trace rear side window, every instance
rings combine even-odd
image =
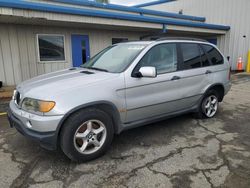
[[[210,65],[210,63],[206,54],[204,50],[200,47],[201,56],[202,66],[203,67],[211,66]]]
[[[181,45],[181,49],[182,53],[183,61],[182,69],[186,70],[189,69],[200,68],[201,66],[200,48],[197,44],[187,43],[182,43]]]
[[[223,64],[223,58],[221,54],[219,53],[217,49],[212,46],[208,45],[202,44],[202,48],[204,49],[208,56],[208,58],[209,58],[212,65],[216,65]]]

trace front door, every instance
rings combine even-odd
[[[182,91],[181,84],[182,86],[181,73],[177,68],[178,64],[177,51],[177,45],[174,43],[163,44],[157,45],[150,49],[139,62],[134,71],[138,72],[139,68],[145,66],[152,66],[156,68],[158,74],[156,78],[135,78],[130,76],[126,77],[126,91],[127,113],[126,123],[134,122],[148,118],[151,118],[169,113],[180,110],[184,106],[181,99],[185,95]]]
[[[89,39],[87,35],[73,35],[71,36],[72,46],[72,55],[73,65],[74,67],[78,67],[88,61],[90,57],[89,46]]]

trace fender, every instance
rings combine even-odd
[[[114,130],[116,134],[120,133],[122,128],[121,126],[121,122],[120,115],[118,110],[114,104],[108,101],[94,101],[96,102],[85,103],[87,104],[80,105],[72,109],[64,115],[64,116],[59,123],[56,130],[57,139],[60,132],[62,126],[66,119],[75,112],[81,109],[98,105],[107,105],[111,107],[113,112],[112,114],[112,118],[114,125]]]
[[[218,86],[222,87],[223,89],[223,95],[221,97],[219,102],[221,102],[223,100],[225,93],[225,88],[223,84],[221,83],[217,83],[213,84],[208,87],[204,89],[204,94],[203,92],[202,99],[207,92],[208,91],[212,88]]]

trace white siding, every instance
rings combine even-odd
[[[4,85],[14,85],[19,83],[24,80],[31,78],[38,75],[66,68],[72,66],[71,38],[71,34],[77,34],[88,35],[90,44],[90,55],[92,56],[107,46],[111,45],[113,37],[122,37],[127,38],[130,40],[138,40],[141,33],[122,31],[100,30],[92,30],[63,27],[40,26],[28,25],[0,24],[0,80],[3,81]],[[61,34],[65,36],[65,50],[66,62],[39,63],[37,56],[37,44],[36,35],[39,34]]]
[[[4,68],[5,76],[5,80],[7,84],[10,84],[15,82],[13,68],[12,55],[10,45],[9,35],[8,28],[4,28],[6,29],[1,29],[0,31],[1,49],[2,58],[1,58]]]
[[[144,8],[156,10],[173,12],[178,13],[182,8],[183,14],[187,14],[197,16],[202,16],[206,17],[206,23],[220,24],[227,25],[231,26],[231,29],[226,36],[218,37],[218,46],[226,56],[231,56],[232,68],[235,69],[236,67],[237,57],[242,56],[245,63],[247,60],[247,53],[250,48],[250,29],[249,25],[250,21],[250,0],[187,0],[178,0],[172,2],[146,7]],[[243,38],[243,35],[246,35],[246,38]]]
[[[107,26],[112,27],[117,26],[125,28],[126,30],[135,28],[143,30],[144,29],[151,29],[149,30],[158,29],[162,29],[162,24],[158,23],[153,23],[137,21],[124,20],[114,19],[105,18],[89,16],[85,16],[69,14],[57,13],[46,12],[31,10],[14,9],[10,8],[6,8],[0,7],[0,15],[1,13],[0,21],[4,23],[14,22],[12,21],[18,19],[18,24],[36,24],[40,23],[47,24],[49,21],[55,23],[62,25],[63,21],[69,25],[84,24],[98,24]],[[8,17],[1,17],[3,16],[10,16]],[[26,19],[29,18],[29,20]]]

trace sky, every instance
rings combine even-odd
[[[140,4],[150,2],[155,0],[110,0],[110,3],[114,4],[118,4],[123,5],[130,6],[138,4]]]

